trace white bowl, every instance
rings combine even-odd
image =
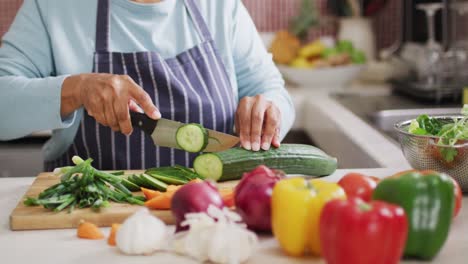
[[[285,79],[301,87],[308,88],[314,88],[331,90],[344,88],[359,76],[365,67],[365,65],[361,65],[353,64],[355,65],[350,65],[316,69],[298,68],[291,67],[283,65],[278,65],[278,68]]]

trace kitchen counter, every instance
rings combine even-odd
[[[105,240],[97,241],[78,239],[74,229],[34,231],[10,231],[8,217],[11,212],[32,182],[34,178],[30,177],[26,178],[5,178],[0,180],[0,251],[1,263],[14,263],[18,264],[43,263],[53,264],[58,263],[76,264],[87,263],[174,263],[198,263],[188,258],[167,253],[157,253],[151,256],[125,256],[119,253],[117,249],[108,246]],[[407,260],[401,263],[437,263],[460,264],[465,263],[468,258],[468,204],[468,197],[464,197],[464,206],[460,214],[453,224],[448,240],[439,254],[432,262],[422,262]],[[291,258],[284,255],[273,237],[264,234],[260,239],[260,244],[254,256],[251,257],[247,263],[325,263],[322,259],[309,257],[305,258]],[[360,169],[359,172],[380,177],[385,177],[402,169]],[[323,178],[332,181],[336,181],[351,170],[339,170],[332,175]],[[110,228],[103,228],[104,234],[108,234]]]
[[[392,141],[380,131],[370,125],[358,116],[337,101],[333,96],[334,93],[339,93],[345,95],[385,95],[390,93],[389,87],[382,85],[370,86],[361,84],[357,84],[342,90],[334,91],[328,89],[297,87],[292,87],[288,89],[293,99],[297,114],[295,123],[293,129],[297,129],[304,130],[317,146],[321,148],[330,155],[337,157],[340,168],[411,168],[403,155],[399,145]]]

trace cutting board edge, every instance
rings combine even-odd
[[[96,215],[81,211],[78,215],[66,216],[67,212],[53,213],[52,211],[42,210],[42,207],[29,207],[24,205],[23,202],[28,196],[36,196],[39,192],[56,183],[60,177],[49,172],[45,172],[38,175],[26,191],[10,214],[9,217],[9,226],[11,231],[34,230],[72,229],[77,227],[80,220],[87,220],[92,222],[101,227],[109,227],[114,223],[121,223],[129,216],[135,212],[139,208],[143,208],[143,206],[133,205],[127,205],[123,208],[118,206],[123,204],[112,203],[108,209],[117,208],[115,212],[108,211],[100,215],[97,212]],[[168,225],[174,224],[176,221],[170,210],[150,210],[151,213],[159,218]],[[229,182],[219,183],[218,188],[234,188],[238,181],[227,181]],[[139,171],[126,171],[126,174],[134,173]],[[32,214],[27,213],[28,208],[32,208]],[[87,209],[75,209],[78,210],[89,210]]]

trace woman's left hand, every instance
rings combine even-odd
[[[265,99],[264,95],[258,95],[254,97],[243,97],[240,101],[237,109],[235,121],[236,129],[240,137],[240,141],[243,148],[250,150],[257,151],[261,149],[268,150],[271,145],[278,147],[280,146],[279,135],[281,119],[281,111],[270,101]]]

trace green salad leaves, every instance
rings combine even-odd
[[[462,109],[461,113],[463,117],[461,118],[455,118],[449,123],[440,121],[439,119],[433,118],[426,115],[421,115],[412,121],[408,129],[408,132],[415,135],[422,135],[435,136],[440,138],[437,144],[442,147],[439,148],[441,157],[447,162],[452,162],[458,153],[458,149],[449,147],[455,145],[460,140],[468,140],[468,104],[465,104]]]

